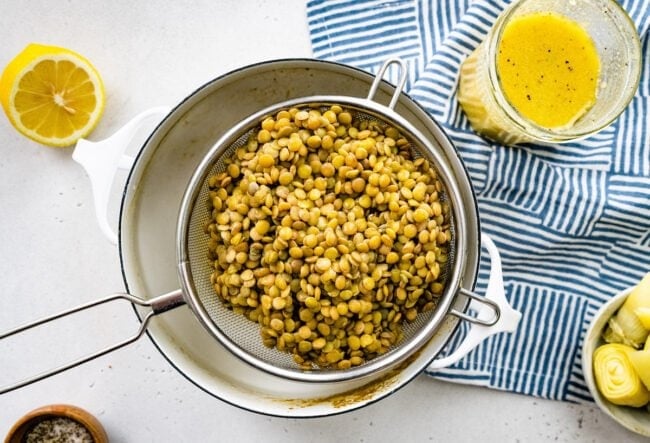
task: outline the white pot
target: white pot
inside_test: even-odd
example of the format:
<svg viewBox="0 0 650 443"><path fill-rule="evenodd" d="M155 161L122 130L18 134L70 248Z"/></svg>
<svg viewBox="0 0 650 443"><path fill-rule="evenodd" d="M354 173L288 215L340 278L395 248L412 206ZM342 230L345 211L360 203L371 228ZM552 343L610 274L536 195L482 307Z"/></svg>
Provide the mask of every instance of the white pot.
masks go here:
<svg viewBox="0 0 650 443"><path fill-rule="evenodd" d="M159 108L144 112L107 140L96 143L81 140L72 157L84 166L91 179L100 226L109 239L118 243L124 281L129 295L112 295L101 301L126 298L133 302L141 325L139 333L123 342L60 369L66 369L136 340L145 330L155 345L174 367L197 386L215 397L244 409L269 415L303 417L330 415L358 408L387 396L429 367L444 367L456 361L493 333L515 330L521 314L509 306L504 295L498 251L487 235L481 239L475 196L462 161L446 135L424 110L404 94L400 94L395 111L438 147L459 186L464 208L466 231L463 250L455 252L461 262L459 291L453 294L446 312L430 340L399 366L378 377L319 383L288 379L262 371L234 355L199 322L194 312L185 305L178 274L176 233L181 202L194 171L218 139L240 121L266 107L293 98L317 95L340 95L366 97L374 76L342 64L304 59L267 62L246 67L217 78L200 88L171 110ZM123 194L118 233L113 233L107 209L110 190L118 168L130 170ZM486 296L471 295L476 279L482 242L490 253L491 275ZM134 159L123 154L129 139L151 118L162 119ZM443 359L434 360L457 329L460 321L471 321L471 330L455 352ZM383 82L374 97L379 102L390 100L395 88ZM33 381L27 380L1 392L17 388ZM469 316L470 304L475 315ZM71 311L93 306L89 304Z"/></svg>

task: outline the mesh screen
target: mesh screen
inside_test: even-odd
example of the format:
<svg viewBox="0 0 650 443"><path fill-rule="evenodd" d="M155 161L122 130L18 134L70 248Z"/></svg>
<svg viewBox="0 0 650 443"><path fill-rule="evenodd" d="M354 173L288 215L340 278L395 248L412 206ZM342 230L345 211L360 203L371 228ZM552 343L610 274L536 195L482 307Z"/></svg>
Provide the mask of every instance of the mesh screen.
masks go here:
<svg viewBox="0 0 650 443"><path fill-rule="evenodd" d="M258 129L262 119L241 130L242 134L214 162L205 175L197 198L191 210L187 236L187 248L191 275L199 302L205 309L214 325L237 347L245 351L254 357L274 366L290 370L302 371L289 354L263 345L259 325L225 307L210 282L210 276L214 269L208 258L208 246L209 236L204 231L204 225L210 218L208 177L225 170L224 160L232 156L236 149L246 143L250 135ZM429 323L436 309L419 314L414 322L403 322L404 339L385 354L363 364L383 359L390 359L396 347L404 345L423 327ZM448 260L446 266L441 268L441 274L445 280L455 260L455 236L453 211L450 211L450 217L452 238L449 243ZM346 109L353 112L356 119L365 120L374 120L397 128L406 136L400 125L392 121L380 120L376 117L359 109L352 109L349 105L345 105ZM411 143L410 149L414 158L424 156L435 166L436 160L429 154L426 146L419 148ZM444 190L440 195L440 200L450 202ZM314 366L315 371L332 371L337 369L322 369ZM314 107L310 104L304 106Z"/></svg>

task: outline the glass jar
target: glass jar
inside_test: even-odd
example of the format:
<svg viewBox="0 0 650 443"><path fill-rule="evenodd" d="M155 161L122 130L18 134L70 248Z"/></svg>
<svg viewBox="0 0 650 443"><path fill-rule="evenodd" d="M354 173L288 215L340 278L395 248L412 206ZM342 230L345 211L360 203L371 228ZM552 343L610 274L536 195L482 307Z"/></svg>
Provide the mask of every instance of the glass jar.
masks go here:
<svg viewBox="0 0 650 443"><path fill-rule="evenodd" d="M584 138L596 133L611 124L629 104L637 89L641 72L641 48L639 38L634 24L624 9L615 0L519 0L510 5L497 19L486 38L464 62L461 67L458 95L458 99L474 130L483 136L504 144L517 144L527 142L562 143ZM549 13L561 16L576 23L584 29L593 41L600 61L600 70L596 88L596 97L593 105L572 124L556 128L545 128L525 117L507 100L502 88L496 60L504 30L514 19L538 13Z"/></svg>

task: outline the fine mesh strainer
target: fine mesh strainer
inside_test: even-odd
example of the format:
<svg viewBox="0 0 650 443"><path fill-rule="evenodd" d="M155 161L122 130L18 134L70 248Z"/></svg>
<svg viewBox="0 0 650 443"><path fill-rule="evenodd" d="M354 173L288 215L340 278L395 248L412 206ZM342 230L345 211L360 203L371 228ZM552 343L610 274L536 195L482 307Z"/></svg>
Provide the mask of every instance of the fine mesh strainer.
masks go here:
<svg viewBox="0 0 650 443"><path fill-rule="evenodd" d="M183 289L188 296L188 302L207 329L234 354L256 367L275 375L300 381L331 382L377 375L400 364L420 349L431 337L446 314L459 288L463 256L466 246L465 212L457 185L443 155L408 122L393 110L406 79L406 68L400 60L388 60L378 73L366 99L341 96L314 96L295 99L276 104L249 117L225 134L201 162L191 181L183 201L177 240ZM225 162L237 148L245 144L264 119L286 109L325 108L336 104L351 112L356 120L376 121L379 125L396 127L409 141L412 158L424 157L433 165L445 186L440 198L447 201L451 209L451 238L447 264L441 272L445 281L445 290L435 309L418 314L415 321L404 325L404 338L386 353L350 369L324 369L313 366L309 371L299 368L289 354L264 346L260 337L259 325L228 309L218 298L210 282L210 276L214 269L206 256L206 237L204 227L210 216L205 203L209 201L208 177L225 170ZM387 68L394 63L403 69L400 82L388 107L373 101L376 90ZM498 307L494 306L495 312L498 318Z"/></svg>
<svg viewBox="0 0 650 443"><path fill-rule="evenodd" d="M297 381L335 383L339 381L377 379L405 362L423 348L436 331L444 317L449 313L474 323L491 326L499 319L500 307L491 300L479 297L459 286L467 247L467 229L460 191L443 153L394 110L406 80L406 67L400 60L388 60L379 71L366 99L343 96L314 96L283 102L258 112L234 127L219 140L202 160L189 183L181 205L177 228L177 248L179 277L181 289L147 300L128 294L114 294L97 301L46 318L0 335L2 339L69 314L120 298L151 309L144 317L136 334L121 342L58 368L0 389L0 395L91 360L135 341L143 334L153 316L186 303L212 336L235 355L256 368L277 376ZM448 262L444 270L445 288L436 308L426 313L420 313L415 322L405 325L404 339L383 355L370 360L362 365L348 369L300 369L288 353L264 347L260 337L258 325L226 308L219 300L210 283L210 275L213 270L207 258L207 238L202 228L209 215L206 204L208 200L208 177L223 168L223 162L247 137L264 118L282 109L306 106L326 106L338 104L354 112L356 118L372 120L395 127L408 139L414 157L423 156L433 165L445 187L444 197L451 209L452 238ZM455 297L459 293L478 300L490 306L495 313L492 319L482 320L451 309ZM401 68L401 77L388 107L372 100L386 71L391 64Z"/></svg>

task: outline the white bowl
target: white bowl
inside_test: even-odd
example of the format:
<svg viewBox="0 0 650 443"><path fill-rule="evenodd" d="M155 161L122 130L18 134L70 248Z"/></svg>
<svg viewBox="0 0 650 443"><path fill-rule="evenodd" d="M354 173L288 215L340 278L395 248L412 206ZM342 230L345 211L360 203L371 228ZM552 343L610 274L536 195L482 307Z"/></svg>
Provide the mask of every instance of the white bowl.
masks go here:
<svg viewBox="0 0 650 443"><path fill-rule="evenodd" d="M597 405L610 417L629 430L645 436L650 436L650 413L645 407L637 408L615 405L604 398L597 388L593 373L593 352L600 345L605 343L602 337L602 333L608 321L623 303L633 288L629 288L619 293L602 306L595 315L588 329L583 343L582 362L584 378Z"/></svg>

